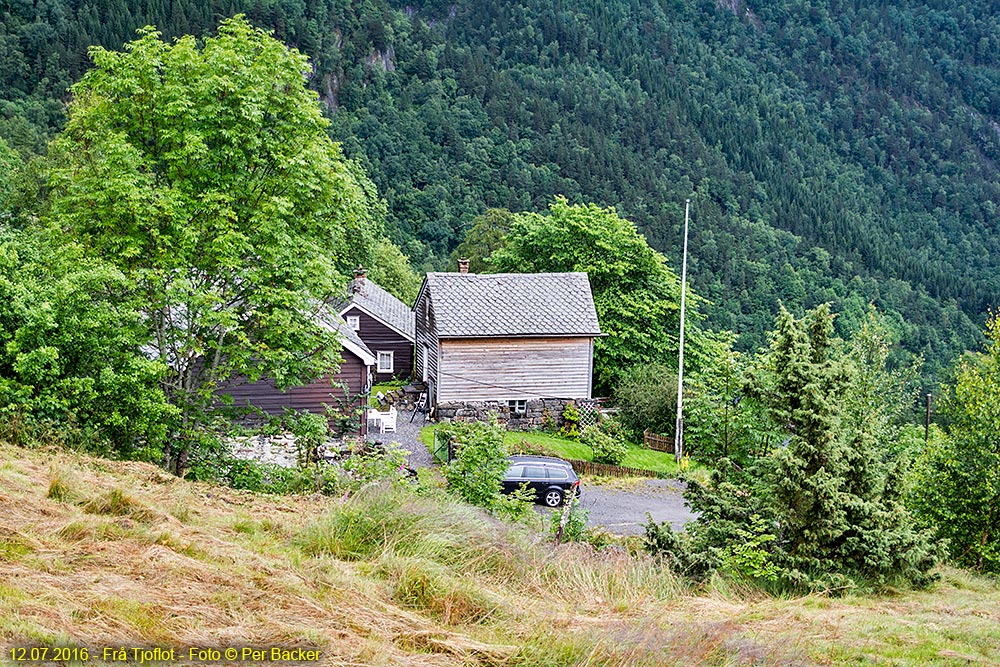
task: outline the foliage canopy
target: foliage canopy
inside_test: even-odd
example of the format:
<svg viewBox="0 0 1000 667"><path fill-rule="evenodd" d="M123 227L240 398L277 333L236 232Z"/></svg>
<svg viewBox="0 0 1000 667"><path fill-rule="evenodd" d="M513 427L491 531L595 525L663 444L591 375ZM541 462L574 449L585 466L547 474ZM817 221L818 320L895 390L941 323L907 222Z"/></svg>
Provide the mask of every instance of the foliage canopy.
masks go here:
<svg viewBox="0 0 1000 667"><path fill-rule="evenodd" d="M93 67L74 88L67 126L53 144L52 215L90 251L121 271L150 332L149 350L167 370L163 384L167 397L183 411L176 430L175 468L184 468L185 442L192 442L220 385L239 378L273 377L280 386L303 381L329 369L339 358L334 332L316 324L317 305L343 284L342 272L360 256L371 253L378 232L377 203L359 168L345 160L328 136L316 95L305 87L307 59L238 17L222 22L217 35L200 41L185 36L168 45L149 27L121 53L92 48Z"/></svg>

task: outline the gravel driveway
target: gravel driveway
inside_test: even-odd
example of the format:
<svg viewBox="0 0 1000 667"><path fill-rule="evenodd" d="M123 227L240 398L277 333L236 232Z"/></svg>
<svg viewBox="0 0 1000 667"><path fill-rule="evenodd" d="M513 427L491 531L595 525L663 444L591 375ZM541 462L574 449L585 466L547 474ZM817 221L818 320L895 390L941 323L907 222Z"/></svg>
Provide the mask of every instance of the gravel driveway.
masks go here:
<svg viewBox="0 0 1000 667"><path fill-rule="evenodd" d="M615 534L628 535L642 534L647 512L658 522L669 521L676 530L696 516L685 506L682 494L684 484L676 480L644 479L618 486L596 485L584 479L581 506L589 511L588 526L599 526ZM431 456L426 446L419 442L419 430L428 423L422 414L413 415L412 411L400 411L398 417L396 434L371 433L369 437L374 440L399 442L412 453L408 458L408 466L418 468L432 465ZM539 507L540 511L548 513L549 510Z"/></svg>
<svg viewBox="0 0 1000 667"><path fill-rule="evenodd" d="M682 495L684 484L677 480L646 479L624 488L619 488L583 483L581 506L589 511L588 527L599 526L615 534L636 535L645 533L642 526L647 520L647 511L656 522L669 521L674 529L680 529L687 522L694 519L696 515L686 506Z"/></svg>

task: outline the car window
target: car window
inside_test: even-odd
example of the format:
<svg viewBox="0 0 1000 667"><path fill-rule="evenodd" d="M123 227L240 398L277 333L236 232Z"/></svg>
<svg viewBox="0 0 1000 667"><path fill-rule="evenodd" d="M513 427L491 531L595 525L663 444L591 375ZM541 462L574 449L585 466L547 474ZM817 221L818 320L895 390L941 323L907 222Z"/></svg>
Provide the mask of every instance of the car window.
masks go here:
<svg viewBox="0 0 1000 667"><path fill-rule="evenodd" d="M524 466L524 476L529 479L546 479L545 468L538 466Z"/></svg>
<svg viewBox="0 0 1000 667"><path fill-rule="evenodd" d="M523 465L512 465L507 472L506 475L507 478L520 478L524 476L523 471Z"/></svg>
<svg viewBox="0 0 1000 667"><path fill-rule="evenodd" d="M569 480L569 475L567 469L557 468L549 468L548 471L549 475L549 479L565 480Z"/></svg>

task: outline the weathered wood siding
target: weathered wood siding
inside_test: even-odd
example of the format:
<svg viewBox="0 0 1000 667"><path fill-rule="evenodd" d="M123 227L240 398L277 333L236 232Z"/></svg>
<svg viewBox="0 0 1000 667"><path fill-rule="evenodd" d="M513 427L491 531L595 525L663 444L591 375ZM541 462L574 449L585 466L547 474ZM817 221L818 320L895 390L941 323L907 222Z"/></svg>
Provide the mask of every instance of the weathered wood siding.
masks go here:
<svg viewBox="0 0 1000 667"><path fill-rule="evenodd" d="M218 393L232 396L235 407L253 406L269 415L281 415L285 408L296 410L307 410L316 414L322 413L327 405L336 407L349 398L353 407L367 406L367 368L361 359L345 348L342 352L344 360L338 372L318 379L307 385L290 387L283 391L278 390L271 379L262 379L254 383L235 384L221 389ZM363 418L361 419L361 435L366 429ZM347 385L347 396L344 390L342 383Z"/></svg>
<svg viewBox="0 0 1000 667"><path fill-rule="evenodd" d="M436 402L529 399L546 397L557 398L590 398L592 345L592 338L492 338L488 339L441 339Z"/></svg>
<svg viewBox="0 0 1000 667"><path fill-rule="evenodd" d="M352 307L343 312L343 317L355 316L359 317L359 328L357 332L358 336L378 359L378 352L392 352L394 356L394 367L392 373L377 373L377 366L372 369L375 382L383 382L396 378L403 379L410 378L413 372L414 346L412 342L397 332L358 308Z"/></svg>
<svg viewBox="0 0 1000 667"><path fill-rule="evenodd" d="M425 290L415 305L416 319L415 342L415 380L421 381L427 380L430 403L434 404L438 401L436 397L438 381L438 363L439 343L434 322L434 316L433 309L429 307L429 295Z"/></svg>

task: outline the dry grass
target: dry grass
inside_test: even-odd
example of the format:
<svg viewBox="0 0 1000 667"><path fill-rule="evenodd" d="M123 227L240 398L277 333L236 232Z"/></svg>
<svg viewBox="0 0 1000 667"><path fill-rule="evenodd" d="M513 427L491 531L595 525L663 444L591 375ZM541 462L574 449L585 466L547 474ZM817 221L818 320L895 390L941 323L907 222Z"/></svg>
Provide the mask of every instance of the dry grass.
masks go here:
<svg viewBox="0 0 1000 667"><path fill-rule="evenodd" d="M54 450L27 450L0 444L0 645L37 644L98 647L142 644L186 649L191 646L319 646L328 665L584 665L588 666L880 664L891 665L996 665L1000 649L1000 593L994 583L951 570L933 591L861 599L774 599L720 586L697 596L654 563L614 549L599 553L579 544L555 548L527 530L502 524L443 498L377 488L344 502L318 497L274 498L178 480L149 465L98 460Z"/></svg>

